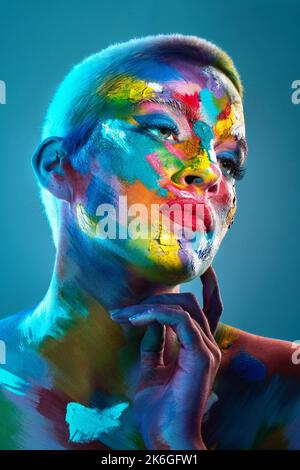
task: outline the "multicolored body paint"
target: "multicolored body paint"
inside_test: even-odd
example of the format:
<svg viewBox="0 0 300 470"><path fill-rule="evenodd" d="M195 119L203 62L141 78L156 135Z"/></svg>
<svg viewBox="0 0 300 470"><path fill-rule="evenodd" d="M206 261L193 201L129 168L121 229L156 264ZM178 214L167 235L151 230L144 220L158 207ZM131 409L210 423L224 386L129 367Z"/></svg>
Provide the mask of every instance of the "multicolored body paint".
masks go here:
<svg viewBox="0 0 300 470"><path fill-rule="evenodd" d="M115 46L91 57L73 69L61 85L49 109L44 126L43 141L37 150L33 162L52 229L57 251L55 266L49 288L43 300L35 307L0 322L0 339L6 343L6 363L0 372L1 391L0 406L3 423L0 433L0 448L5 449L63 449L86 448L137 449L149 447L148 425L138 426L134 410L137 385L140 378L140 345L150 328L118 321L111 312L141 308L151 296L152 314L161 314L172 297L170 315L204 313L196 301L179 293L179 284L206 273L233 219L236 208L235 181L241 178L247 150L242 105L242 89L239 77L228 56L210 43L191 37L168 35L142 39ZM219 324L214 340L205 322L197 330L206 346L219 348L223 357L208 398L201 406L206 412L199 425L206 448L300 448L300 374L291 360L291 343L259 337ZM118 217L115 238L101 239L97 232L99 203L120 211L121 198L125 198L129 208L137 204L147 209L142 215L152 232L151 208L158 205L202 207L201 225L193 240L178 236L162 218L157 225L154 238L136 239L127 236L128 219ZM171 407L163 415L169 431L176 410L188 409L189 402L180 403L178 387L170 390L169 383L162 390ZM171 365L180 353L180 342L172 327L165 326L164 362ZM199 228L194 211L181 224ZM186 438L177 438L170 446L188 446ZM181 382L190 389L197 375L191 373L189 379ZM159 295L161 303L155 308L152 303Z"/></svg>

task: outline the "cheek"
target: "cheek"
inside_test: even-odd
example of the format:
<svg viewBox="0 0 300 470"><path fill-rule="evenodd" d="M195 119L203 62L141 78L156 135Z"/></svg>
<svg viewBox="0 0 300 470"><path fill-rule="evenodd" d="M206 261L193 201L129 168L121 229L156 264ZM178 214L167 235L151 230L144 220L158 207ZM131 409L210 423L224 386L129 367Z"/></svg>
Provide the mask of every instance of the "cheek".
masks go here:
<svg viewBox="0 0 300 470"><path fill-rule="evenodd" d="M217 213L222 220L226 225L230 224L234 216L236 209L236 195L235 191L234 184L228 180L223 176L218 193L216 195L213 199L213 205Z"/></svg>

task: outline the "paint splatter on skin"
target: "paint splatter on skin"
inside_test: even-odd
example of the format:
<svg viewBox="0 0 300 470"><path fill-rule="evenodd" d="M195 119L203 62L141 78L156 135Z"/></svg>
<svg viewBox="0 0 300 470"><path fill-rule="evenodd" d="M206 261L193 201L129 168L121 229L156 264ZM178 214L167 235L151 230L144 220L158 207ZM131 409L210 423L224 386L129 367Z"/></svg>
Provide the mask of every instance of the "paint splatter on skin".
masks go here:
<svg viewBox="0 0 300 470"><path fill-rule="evenodd" d="M10 372L2 368L0 368L0 385L5 389L11 391L15 394L20 395L25 395L29 384L27 383L23 380Z"/></svg>
<svg viewBox="0 0 300 470"><path fill-rule="evenodd" d="M241 380L252 382L256 381L260 381L264 379L266 375L266 368L264 364L256 358L252 356L245 352L241 352L236 356L232 359L230 366L230 370L241 378Z"/></svg>
<svg viewBox="0 0 300 470"><path fill-rule="evenodd" d="M141 100L146 99L154 98L156 95L156 91L160 91L161 87L159 84L151 83L148 84L144 81L136 78L132 76L125 76L114 78L107 81L107 83L99 88L98 93L105 96L111 100L115 100L120 102L124 101L126 102L131 101L136 102Z"/></svg>
<svg viewBox="0 0 300 470"><path fill-rule="evenodd" d="M69 427L70 439L73 442L81 442L79 443L89 442L97 439L101 440L102 434L112 433L110 432L117 430L120 424L120 418L123 412L129 405L128 403L121 403L103 410L91 409L77 403L69 403L67 407L66 421Z"/></svg>

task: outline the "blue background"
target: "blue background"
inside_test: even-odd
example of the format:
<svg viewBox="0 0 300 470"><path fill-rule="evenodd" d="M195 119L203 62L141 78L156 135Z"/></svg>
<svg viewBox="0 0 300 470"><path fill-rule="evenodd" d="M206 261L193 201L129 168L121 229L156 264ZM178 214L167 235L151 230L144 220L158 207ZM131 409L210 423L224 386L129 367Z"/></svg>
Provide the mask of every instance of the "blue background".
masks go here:
<svg viewBox="0 0 300 470"><path fill-rule="evenodd" d="M0 187L1 231L0 316L6 316L31 305L42 298L49 282L54 258L54 251L47 223L42 213L37 188L31 168L31 156L40 138L41 125L48 104L57 86L71 66L111 43L149 34L178 32L197 35L216 42L231 55L241 75L245 89L245 113L249 152L246 178L238 184L238 212L235 222L217 256L214 265L218 273L225 306L223 321L254 333L291 340L300 339L300 327L298 302L299 230L300 199L299 178L300 163L299 148L300 105L293 105L291 101L291 82L300 78L299 50L300 46L299 23L300 1L257 1L147 0L105 1L81 0L22 1L0 0L0 78L7 84L7 105L0 105L0 127L1 183ZM200 294L200 281L195 280L184 288Z"/></svg>

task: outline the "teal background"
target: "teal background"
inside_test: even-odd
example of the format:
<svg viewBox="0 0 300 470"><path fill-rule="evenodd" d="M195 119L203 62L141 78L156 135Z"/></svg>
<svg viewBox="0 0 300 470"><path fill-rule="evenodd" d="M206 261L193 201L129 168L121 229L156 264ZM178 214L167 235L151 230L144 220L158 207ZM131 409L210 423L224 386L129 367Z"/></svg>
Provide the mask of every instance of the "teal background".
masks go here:
<svg viewBox="0 0 300 470"><path fill-rule="evenodd" d="M0 106L0 145L1 169L0 202L1 206L0 281L0 316L6 316L38 302L46 291L54 261L54 250L46 220L42 213L39 197L30 162L32 153L39 142L41 125L48 104L57 86L71 66L111 43L149 34L177 32L201 36L218 44L231 55L241 75L245 89L245 113L249 152L246 177L238 185L238 212L235 222L217 256L214 265L217 271L225 305L223 321L254 333L291 340L300 339L300 327L298 302L299 230L300 199L299 178L300 163L299 142L300 105L293 105L291 101L291 82L300 78L299 52L300 48L299 22L300 1L256 1L148 0L105 1L53 0L49 1L27 0L0 0L0 78L7 83L7 104ZM183 287L200 295L201 291L200 281L196 280Z"/></svg>

